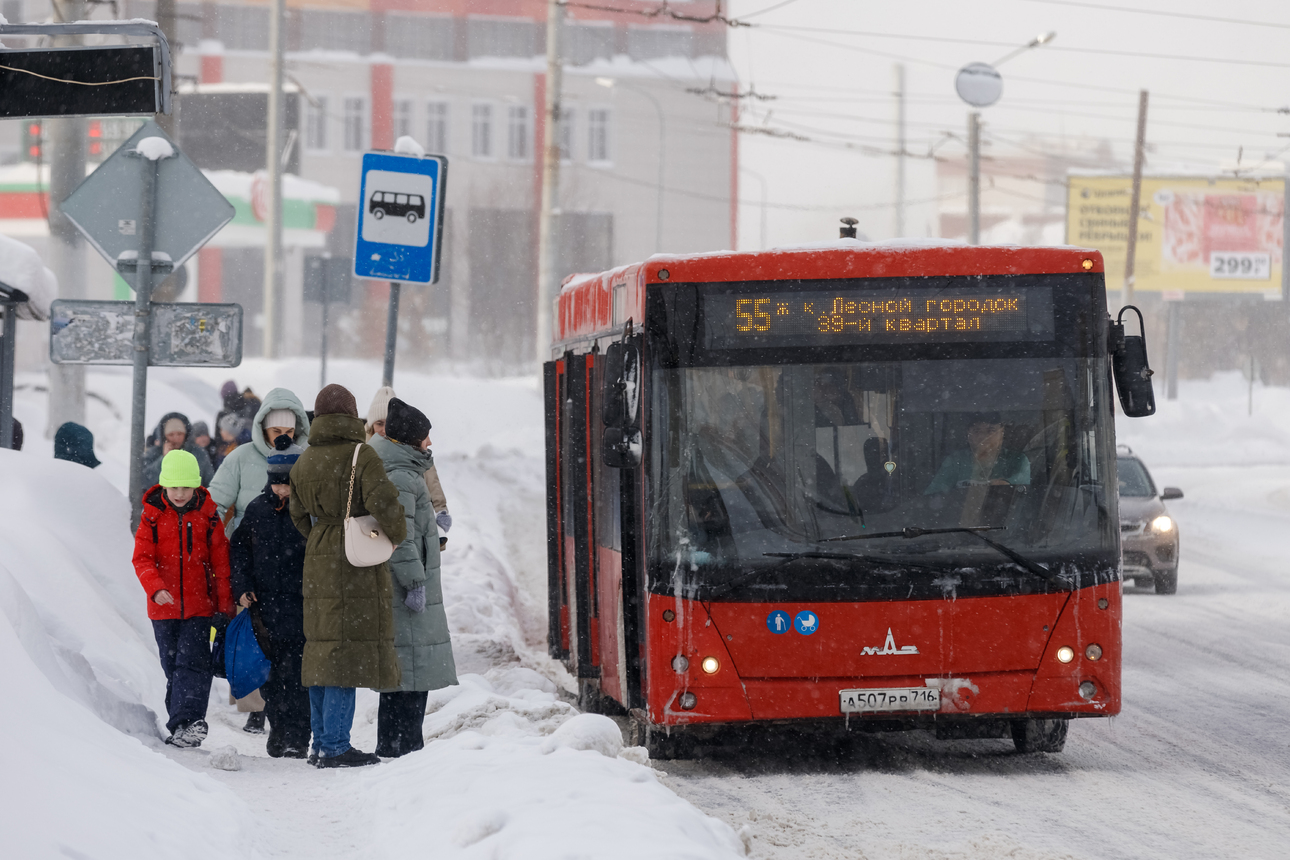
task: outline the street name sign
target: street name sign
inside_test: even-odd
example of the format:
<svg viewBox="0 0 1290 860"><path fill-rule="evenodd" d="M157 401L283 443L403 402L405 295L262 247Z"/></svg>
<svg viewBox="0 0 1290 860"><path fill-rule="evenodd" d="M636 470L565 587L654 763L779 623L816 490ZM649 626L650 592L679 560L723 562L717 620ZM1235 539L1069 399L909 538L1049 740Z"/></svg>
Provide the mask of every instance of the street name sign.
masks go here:
<svg viewBox="0 0 1290 860"><path fill-rule="evenodd" d="M60 208L100 254L120 272L132 272L137 265L140 226L144 213L142 170L151 169L155 163L137 152L139 141L153 137L169 141L174 154L155 162L157 170L155 209L154 284L159 284L174 268L178 268L235 216L234 207L153 121L145 123L69 195Z"/></svg>
<svg viewBox="0 0 1290 860"><path fill-rule="evenodd" d="M153 303L148 365L162 367L233 367L241 364L243 309L236 304L179 303ZM55 300L50 309L50 357L54 364L126 365L133 364L134 348L135 302L129 301Z"/></svg>
<svg viewBox="0 0 1290 860"><path fill-rule="evenodd" d="M355 277L413 284L429 284L438 282L443 228L443 201L446 182L447 158L433 155L421 157L383 152L370 152L363 155L353 272Z"/></svg>

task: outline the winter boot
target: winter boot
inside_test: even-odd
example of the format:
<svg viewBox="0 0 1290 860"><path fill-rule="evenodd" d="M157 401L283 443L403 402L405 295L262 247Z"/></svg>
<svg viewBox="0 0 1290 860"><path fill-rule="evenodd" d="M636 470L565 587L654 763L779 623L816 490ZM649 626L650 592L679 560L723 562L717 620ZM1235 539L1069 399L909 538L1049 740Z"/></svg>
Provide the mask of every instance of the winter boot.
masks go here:
<svg viewBox="0 0 1290 860"><path fill-rule="evenodd" d="M242 731L253 734L265 734L265 729L266 717L264 711L250 712Z"/></svg>
<svg viewBox="0 0 1290 860"><path fill-rule="evenodd" d="M178 748L194 748L199 747L206 737L208 732L208 724L203 720L197 720L186 725L180 726L165 742Z"/></svg>
<svg viewBox="0 0 1290 860"><path fill-rule="evenodd" d="M376 755L362 752L352 747L338 756L325 756L321 758L317 766L321 768L335 768L358 767L379 764L380 760Z"/></svg>

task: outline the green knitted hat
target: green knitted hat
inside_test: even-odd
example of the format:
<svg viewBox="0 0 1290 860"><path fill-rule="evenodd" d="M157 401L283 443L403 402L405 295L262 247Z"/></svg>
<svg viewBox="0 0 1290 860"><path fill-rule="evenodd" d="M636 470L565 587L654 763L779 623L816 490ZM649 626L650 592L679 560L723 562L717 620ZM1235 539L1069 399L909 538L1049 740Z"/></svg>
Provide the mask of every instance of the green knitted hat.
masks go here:
<svg viewBox="0 0 1290 860"><path fill-rule="evenodd" d="M187 487L196 488L201 486L200 468L194 455L184 450L175 450L166 454L163 460L159 480L161 486L167 488Z"/></svg>

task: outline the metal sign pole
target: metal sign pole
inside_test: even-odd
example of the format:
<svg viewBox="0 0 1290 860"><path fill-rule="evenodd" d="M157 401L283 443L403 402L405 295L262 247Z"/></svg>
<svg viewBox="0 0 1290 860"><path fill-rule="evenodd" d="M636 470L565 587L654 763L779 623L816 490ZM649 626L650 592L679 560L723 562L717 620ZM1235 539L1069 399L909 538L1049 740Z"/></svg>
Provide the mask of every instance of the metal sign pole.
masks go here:
<svg viewBox="0 0 1290 860"><path fill-rule="evenodd" d="M153 285L152 259L155 230L155 207L157 180L160 161L141 158L143 165L141 180L141 222L139 226L140 239L136 272L136 293L133 343L132 406L129 485L132 510L131 530L137 528L142 512L142 463L145 441L145 418L147 375L151 329L151 313L150 302Z"/></svg>
<svg viewBox="0 0 1290 860"><path fill-rule="evenodd" d="M401 283L395 282L390 282L390 291L382 385L392 387L392 381L394 368Z"/></svg>
<svg viewBox="0 0 1290 860"><path fill-rule="evenodd" d="M326 386L329 316L329 291L331 286L328 278L329 270L323 269L322 299L321 342L320 356L321 360L320 369L320 389Z"/></svg>
<svg viewBox="0 0 1290 860"><path fill-rule="evenodd" d="M19 303L9 298L0 302L0 308L4 312L3 329L3 341L0 345L0 448L9 449L13 447L13 384L16 355L15 349L16 331L16 310Z"/></svg>

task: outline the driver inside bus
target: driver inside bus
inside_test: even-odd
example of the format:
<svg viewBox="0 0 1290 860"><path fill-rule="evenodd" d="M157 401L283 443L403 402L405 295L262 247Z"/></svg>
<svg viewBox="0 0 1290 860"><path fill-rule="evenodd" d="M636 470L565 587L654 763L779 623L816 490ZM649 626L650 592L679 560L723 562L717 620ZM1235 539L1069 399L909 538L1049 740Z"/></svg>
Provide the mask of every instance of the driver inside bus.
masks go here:
<svg viewBox="0 0 1290 860"><path fill-rule="evenodd" d="M1004 424L998 413L987 413L976 417L969 427L967 434L968 447L949 454L924 492L928 494L941 493L956 487L987 484L995 486L1028 485L1031 477L1029 460L1024 454L1004 449Z"/></svg>

